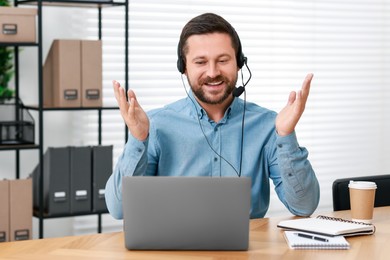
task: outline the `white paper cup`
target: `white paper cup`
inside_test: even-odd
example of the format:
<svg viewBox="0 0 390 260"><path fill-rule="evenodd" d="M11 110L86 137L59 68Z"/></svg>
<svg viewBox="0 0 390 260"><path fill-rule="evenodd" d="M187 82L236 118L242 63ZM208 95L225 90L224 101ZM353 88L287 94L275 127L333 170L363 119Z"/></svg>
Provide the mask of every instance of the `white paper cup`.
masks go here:
<svg viewBox="0 0 390 260"><path fill-rule="evenodd" d="M370 223L372 222L375 197L375 193L377 188L376 182L358 181L350 181L349 185L350 201L352 220L361 222Z"/></svg>

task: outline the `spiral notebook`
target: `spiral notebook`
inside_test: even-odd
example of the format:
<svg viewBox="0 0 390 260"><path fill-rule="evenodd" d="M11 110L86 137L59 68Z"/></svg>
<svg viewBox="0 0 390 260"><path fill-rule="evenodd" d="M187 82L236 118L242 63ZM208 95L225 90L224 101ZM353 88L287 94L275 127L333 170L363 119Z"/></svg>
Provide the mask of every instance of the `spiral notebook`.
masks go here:
<svg viewBox="0 0 390 260"><path fill-rule="evenodd" d="M375 234L375 227L373 224L369 224L361 222L352 221L340 218L329 217L327 216L320 215L315 218L303 218L290 220L286 220L279 222L277 226L281 228L319 234L329 236L347 236L366 235Z"/></svg>
<svg viewBox="0 0 390 260"><path fill-rule="evenodd" d="M308 233L293 231L284 231L284 236L288 245L292 249L322 249L327 250L334 249L341 250L350 248L348 241L342 236L327 237L323 236L313 236L312 234Z"/></svg>

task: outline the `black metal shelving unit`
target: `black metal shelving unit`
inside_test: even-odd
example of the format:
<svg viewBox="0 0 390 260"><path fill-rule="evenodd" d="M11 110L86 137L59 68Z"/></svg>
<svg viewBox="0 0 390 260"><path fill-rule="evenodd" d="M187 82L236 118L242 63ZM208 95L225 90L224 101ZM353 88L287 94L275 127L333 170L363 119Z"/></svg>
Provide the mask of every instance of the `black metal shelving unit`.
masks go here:
<svg viewBox="0 0 390 260"><path fill-rule="evenodd" d="M20 176L20 151L33 149L38 150L39 154L40 175L39 186L39 198L40 206L39 210L34 211L34 216L39 219L39 238L43 238L44 230L44 219L55 218L94 215L98 215L98 233L102 233L102 215L108 212L92 212L84 214L69 214L49 216L45 215L43 205L44 205L43 186L43 170L44 142L43 138L44 132L43 126L44 116L44 112L53 111L68 111L95 110L98 114L98 144L102 145L102 111L109 110L119 109L116 107L91 107L69 108L43 108L43 55L42 38L43 34L42 29L42 8L45 6L90 8L98 8L98 39L102 40L102 8L120 6L125 7L125 30L124 34L125 42L125 64L124 68L125 74L125 89L128 90L128 33L129 25L128 21L129 15L129 0L118 2L111 0L19 0L15 0L15 7L22 5L31 5L37 7L37 43L0 43L0 46L13 46L15 59L15 96L19 98L19 47L36 47L38 50L38 94L39 98L37 106L24 106L24 108L37 111L38 113L37 127L38 131L38 140L36 144L20 145L0 145L0 151L15 151L16 177L18 180ZM125 127L125 135L127 140L127 132Z"/></svg>

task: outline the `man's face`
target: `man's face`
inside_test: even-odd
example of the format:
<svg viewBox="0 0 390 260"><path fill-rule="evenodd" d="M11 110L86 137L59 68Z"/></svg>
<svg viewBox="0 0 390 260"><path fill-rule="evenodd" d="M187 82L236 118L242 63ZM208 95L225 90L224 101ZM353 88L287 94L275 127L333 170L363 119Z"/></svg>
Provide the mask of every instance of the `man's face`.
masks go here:
<svg viewBox="0 0 390 260"><path fill-rule="evenodd" d="M189 84L196 98L200 101L207 104L221 104L227 100L231 100L231 94L236 84L238 70L235 52L229 35L224 33L210 33L212 34L194 35L190 36L187 40L188 51L186 55L186 73Z"/></svg>

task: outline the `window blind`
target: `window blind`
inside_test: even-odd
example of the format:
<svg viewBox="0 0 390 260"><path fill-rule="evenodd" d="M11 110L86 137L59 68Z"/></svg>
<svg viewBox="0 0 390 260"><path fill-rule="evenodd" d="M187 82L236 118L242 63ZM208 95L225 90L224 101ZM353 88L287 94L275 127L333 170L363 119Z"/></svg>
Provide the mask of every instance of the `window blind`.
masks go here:
<svg viewBox="0 0 390 260"><path fill-rule="evenodd" d="M390 5L388 0L366 0L274 1L270 0L256 1L207 0L189 1L130 0L129 8L129 85L136 93L139 101L145 110L159 107L186 96L176 64L178 39L182 28L189 19L204 12L218 13L231 22L239 34L248 63L253 75L247 87L247 100L279 112L285 105L290 91L299 90L306 74L310 72L314 73L311 91L305 112L296 129L300 145L310 150L309 158L315 170L321 186L320 210L332 210L331 187L336 178L390 173L390 140L387 136L390 131L390 89ZM124 85L124 13L124 8L104 8L103 13L103 94L105 106L116 106L112 89L111 83L114 78ZM123 149L124 125L118 111L110 111L103 114L103 143L114 144L114 162ZM95 131L97 122L96 113L90 113L86 118L83 132L74 135L86 142L96 142L96 137L89 133ZM90 9L85 16L85 32L88 37L97 38L97 13ZM287 211L272 191L270 209L267 216L286 215ZM248 73L244 67L244 81Z"/></svg>

